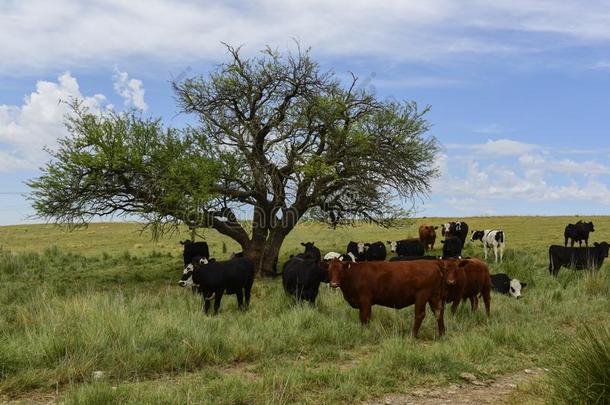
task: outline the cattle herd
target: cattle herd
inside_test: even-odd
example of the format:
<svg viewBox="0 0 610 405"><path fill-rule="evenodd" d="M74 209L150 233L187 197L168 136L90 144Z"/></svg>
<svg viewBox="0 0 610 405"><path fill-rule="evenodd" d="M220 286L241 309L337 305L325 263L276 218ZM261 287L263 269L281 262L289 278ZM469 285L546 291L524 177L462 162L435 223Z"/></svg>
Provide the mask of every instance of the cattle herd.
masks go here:
<svg viewBox="0 0 610 405"><path fill-rule="evenodd" d="M314 305L319 292L320 283L324 282L341 291L345 300L352 307L359 310L360 321L364 324L369 322L373 304L398 309L415 305L412 333L416 337L424 317L426 305L430 307L438 323L438 335L444 335L444 305L451 303L451 310L454 314L461 302L469 301L473 312L477 310L480 297L483 301L487 317L490 313L491 290L518 298L526 284L503 273L491 274L485 261L474 258L465 258L461 256L469 231L468 225L461 221L445 223L440 226L443 247L441 256L426 255L435 245L438 226L424 225L419 226L419 238L367 243L360 241L349 241L344 253L328 252L323 256L314 242L301 243L304 252L293 256L283 265L282 282L285 291L300 301L307 301ZM236 294L239 309L247 309L255 276L255 265L241 253L233 254L229 260L217 261L210 257L207 242L183 241L184 270L179 285L190 286L203 297L203 309L207 315L212 300L214 300L214 313L218 312L223 294ZM564 234L564 246L554 245L549 246L549 273L555 277L562 266L574 269L599 269L608 254L609 246L606 242L594 243L592 247L588 246L589 234L594 231L593 223L580 221L566 226ZM502 229L471 230L470 240L482 242L485 260L489 249L493 250L495 263L504 261L505 233ZM386 261L389 251L392 257ZM576 241L580 247L573 247Z"/></svg>

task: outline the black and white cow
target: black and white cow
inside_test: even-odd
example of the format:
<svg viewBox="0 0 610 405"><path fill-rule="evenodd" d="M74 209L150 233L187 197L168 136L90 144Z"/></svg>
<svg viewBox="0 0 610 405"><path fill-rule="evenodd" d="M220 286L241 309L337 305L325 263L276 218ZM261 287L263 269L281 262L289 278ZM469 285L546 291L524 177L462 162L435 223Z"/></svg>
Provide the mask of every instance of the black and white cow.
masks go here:
<svg viewBox="0 0 610 405"><path fill-rule="evenodd" d="M570 239L572 248L577 240L580 246L582 246L582 241L585 240L585 246L588 246L589 233L595 231L592 221L587 223L579 220L576 224L568 224L564 231L564 246L568 246L568 242Z"/></svg>
<svg viewBox="0 0 610 405"><path fill-rule="evenodd" d="M527 283L521 282L517 279L511 279L508 275L503 273L497 274L491 274L492 290L493 290L502 294L507 294L518 299L521 298L521 290L527 286Z"/></svg>
<svg viewBox="0 0 610 405"><path fill-rule="evenodd" d="M184 246L183 251L183 258L185 267L189 264L193 263L195 258L202 258L209 259L209 250L207 242L194 242L188 239L184 241L179 242Z"/></svg>
<svg viewBox="0 0 610 405"><path fill-rule="evenodd" d="M359 262L361 261L365 261L366 260L365 249L365 243L363 242L358 242L350 241L347 246L346 253L355 259L353 260Z"/></svg>
<svg viewBox="0 0 610 405"><path fill-rule="evenodd" d="M318 263L321 259L321 253L319 249L315 245L314 247L314 242L306 242L300 244L305 247L304 254L309 256L313 258Z"/></svg>
<svg viewBox="0 0 610 405"><path fill-rule="evenodd" d="M448 236L441 242L443 245L443 252L442 257L443 259L454 258L461 258L462 248L463 248L463 244L460 239L456 236Z"/></svg>
<svg viewBox="0 0 610 405"><path fill-rule="evenodd" d="M609 249L610 245L606 242L599 243L595 242L593 247L566 247L558 245L551 245L549 248L549 272L553 275L557 275L561 267L571 268L576 270L589 269L599 270L603 263L604 259L608 257Z"/></svg>
<svg viewBox="0 0 610 405"><path fill-rule="evenodd" d="M321 282L328 282L328 273L322 269L319 259L316 261L311 255L305 254L300 254L291 258L285 263L282 275L283 286L285 291L289 294L293 296L299 301L305 300L310 302L313 306L319 291L319 286Z"/></svg>
<svg viewBox="0 0 610 405"><path fill-rule="evenodd" d="M343 254L336 252L328 252L328 253L324 255L323 260L325 261L329 261L333 259L337 259L341 261L349 261L356 262L355 258L356 257L351 254Z"/></svg>
<svg viewBox="0 0 610 405"><path fill-rule="evenodd" d="M393 241L387 241L387 243L390 247L390 251L397 254L399 256L423 256L425 253L425 247L419 239L403 239L405 240Z"/></svg>
<svg viewBox="0 0 610 405"><path fill-rule="evenodd" d="M365 261L383 261L386 259L387 253L385 245L380 241L372 243L365 243Z"/></svg>
<svg viewBox="0 0 610 405"><path fill-rule="evenodd" d="M189 263L185 268L182 276L179 282L180 286L185 287L189 285L194 285L202 296L204 302L203 311L207 314L209 310L211 300L214 299L214 313L217 315L223 294L236 294L238 305L240 309L244 310L248 308L250 301L251 288L254 280L255 270L254 265L250 259L246 258L235 258L227 261L208 261L205 259L201 259L201 263Z"/></svg>
<svg viewBox="0 0 610 405"><path fill-rule="evenodd" d="M469 228L467 224L462 221L457 222L452 222L446 223L441 225L441 234L446 238L450 236L458 237L461 242L463 248L467 237Z"/></svg>
<svg viewBox="0 0 610 405"><path fill-rule="evenodd" d="M500 252L500 262L504 261L503 260L503 254L505 243L505 236L504 231L500 230L476 230L472 232L472 241L479 240L483 243L485 260L487 260L487 248L493 248L496 264L498 261L498 248Z"/></svg>

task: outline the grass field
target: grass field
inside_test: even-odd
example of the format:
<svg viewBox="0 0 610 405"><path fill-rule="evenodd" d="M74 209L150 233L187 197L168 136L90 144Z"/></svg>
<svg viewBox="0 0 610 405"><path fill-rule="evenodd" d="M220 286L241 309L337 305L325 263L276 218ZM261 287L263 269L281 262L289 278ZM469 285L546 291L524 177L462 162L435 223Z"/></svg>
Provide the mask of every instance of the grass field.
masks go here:
<svg viewBox="0 0 610 405"><path fill-rule="evenodd" d="M70 233L54 226L0 226L0 400L53 401L84 404L107 403L326 403L364 400L392 392L403 392L420 385L445 385L459 380L463 371L485 378L533 367L561 368L557 354L566 350L585 325L610 327L610 279L607 262L596 275L562 269L557 279L548 275L548 245L563 242L563 227L575 217L483 217L465 219L472 229L504 228L508 250L503 264L489 264L493 273L502 271L529 283L520 301L493 294L491 319L461 306L456 315L446 314L447 336L435 339L436 322L429 311L416 341L409 336L413 318L413 307L398 311L374 306L372 322L368 327L359 326L358 313L347 305L341 295L322 286L316 307L296 305L283 293L280 280L255 280L250 311L238 312L234 296L225 297L218 317L202 316L200 299L177 285L181 270L181 247L177 240L187 238L187 233L172 235L153 243L137 224L98 224ZM287 238L280 261L301 249L300 242L313 240L323 251L343 251L348 240L385 240L415 236L419 223L441 224L444 218L424 218L398 229L383 229L368 225L331 230L317 223L303 223ZM213 257L222 258L239 249L234 243L210 230L206 235ZM591 241L610 240L610 217L591 217L596 228ZM529 401L544 401L546 386L537 384L526 394ZM468 243L464 255L482 257L482 246ZM103 371L103 377L95 381L93 371Z"/></svg>

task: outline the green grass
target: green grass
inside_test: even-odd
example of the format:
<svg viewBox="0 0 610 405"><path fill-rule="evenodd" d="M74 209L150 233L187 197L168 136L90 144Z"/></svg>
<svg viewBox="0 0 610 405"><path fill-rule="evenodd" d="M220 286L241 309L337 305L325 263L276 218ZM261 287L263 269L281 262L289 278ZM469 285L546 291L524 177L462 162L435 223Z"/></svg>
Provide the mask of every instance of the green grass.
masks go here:
<svg viewBox="0 0 610 405"><path fill-rule="evenodd" d="M502 227L506 230L508 251L503 264L491 264L492 272L506 272L529 283L520 301L493 294L491 319L486 319L481 309L473 315L466 304L453 316L446 314L447 336L437 340L434 317L428 312L418 341L408 336L413 320L413 307L399 311L375 306L371 325L361 328L357 312L347 305L341 295L322 286L316 307L297 305L284 295L280 280L255 280L250 311L239 312L233 295L224 297L220 315L208 318L200 313L201 299L176 285L182 268L178 240L187 236L186 232L153 243L137 224L96 224L70 234L51 226L0 227L0 398L28 398L59 391L60 400L69 403L239 403L350 402L430 384L439 385L457 381L464 370L484 378L535 366L553 366L557 355L576 338L583 325L610 326L610 280L607 263L597 275L562 269L558 278L548 276L548 244L562 242L563 226L575 218L529 217L467 218L472 228ZM287 240L281 259L301 249L299 242L313 239L324 250L342 250L349 239L384 240L414 236L419 223L441 223L443 219L422 219L405 228L386 230L367 225L331 230L314 223L300 225ZM220 258L237 249L234 243L211 232L207 234L213 255ZM593 218L597 230L592 240L610 240L610 217ZM482 256L481 246L468 244L464 255ZM102 380L92 379L96 369L106 373Z"/></svg>

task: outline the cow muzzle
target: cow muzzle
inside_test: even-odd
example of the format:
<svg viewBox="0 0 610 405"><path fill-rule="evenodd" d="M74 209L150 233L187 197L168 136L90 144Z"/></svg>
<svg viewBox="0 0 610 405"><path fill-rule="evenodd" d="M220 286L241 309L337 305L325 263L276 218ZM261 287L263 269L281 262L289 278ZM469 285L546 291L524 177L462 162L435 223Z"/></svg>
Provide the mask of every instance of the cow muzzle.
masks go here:
<svg viewBox="0 0 610 405"><path fill-rule="evenodd" d="M182 287L185 287L187 284L187 282L183 280L181 280L177 283Z"/></svg>
<svg viewBox="0 0 610 405"><path fill-rule="evenodd" d="M456 280L447 280L447 285L448 285L452 286L456 284Z"/></svg>
<svg viewBox="0 0 610 405"><path fill-rule="evenodd" d="M330 285L331 288L335 289L340 287L340 284L339 283L335 283L331 282Z"/></svg>

